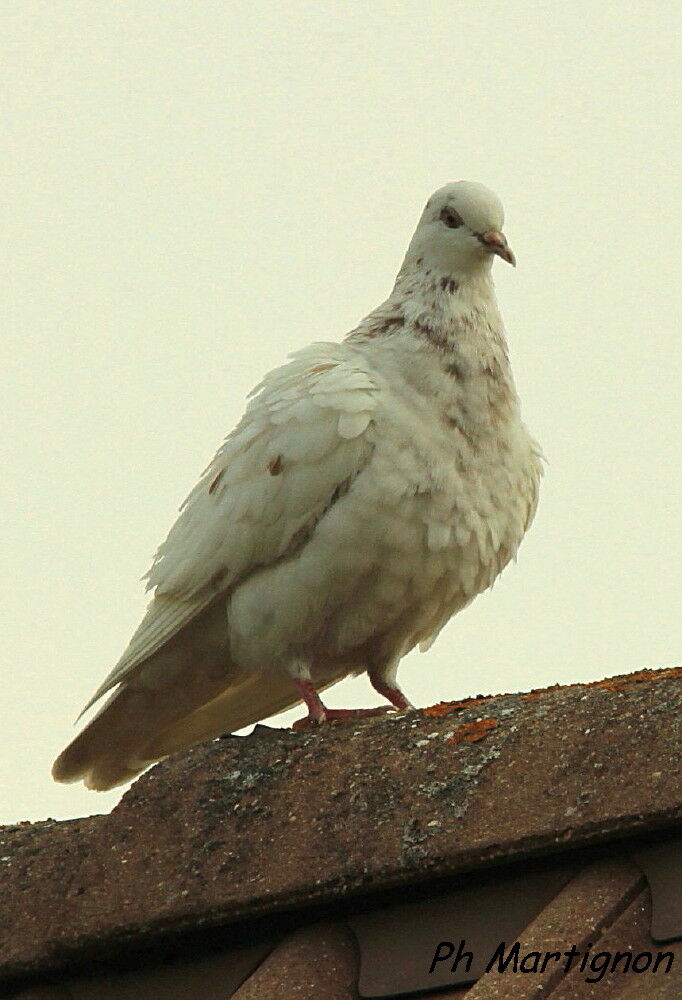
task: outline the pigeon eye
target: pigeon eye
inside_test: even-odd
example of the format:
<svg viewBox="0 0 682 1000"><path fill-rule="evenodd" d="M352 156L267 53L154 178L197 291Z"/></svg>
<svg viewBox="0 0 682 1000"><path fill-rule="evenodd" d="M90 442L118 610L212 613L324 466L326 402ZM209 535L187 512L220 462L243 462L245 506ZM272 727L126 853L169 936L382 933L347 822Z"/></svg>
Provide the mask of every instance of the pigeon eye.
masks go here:
<svg viewBox="0 0 682 1000"><path fill-rule="evenodd" d="M450 228L460 228L464 223L460 216L453 210L449 208L443 208L440 214L440 219L444 224Z"/></svg>

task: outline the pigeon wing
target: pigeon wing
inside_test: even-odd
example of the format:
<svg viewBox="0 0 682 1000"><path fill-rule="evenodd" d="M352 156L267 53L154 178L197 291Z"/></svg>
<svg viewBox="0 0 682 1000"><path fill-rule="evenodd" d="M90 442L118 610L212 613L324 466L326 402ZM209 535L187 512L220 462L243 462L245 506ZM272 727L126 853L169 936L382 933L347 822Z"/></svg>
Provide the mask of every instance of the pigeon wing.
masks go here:
<svg viewBox="0 0 682 1000"><path fill-rule="evenodd" d="M132 673L220 595L227 592L258 568L270 565L287 556L303 543L345 486L363 469L372 451L370 428L376 404L377 378L364 368L359 355L346 345L317 343L293 355L290 362L270 373L254 390L242 420L227 438L181 508L180 515L160 547L146 578L154 595L145 616L121 658L83 711Z"/></svg>

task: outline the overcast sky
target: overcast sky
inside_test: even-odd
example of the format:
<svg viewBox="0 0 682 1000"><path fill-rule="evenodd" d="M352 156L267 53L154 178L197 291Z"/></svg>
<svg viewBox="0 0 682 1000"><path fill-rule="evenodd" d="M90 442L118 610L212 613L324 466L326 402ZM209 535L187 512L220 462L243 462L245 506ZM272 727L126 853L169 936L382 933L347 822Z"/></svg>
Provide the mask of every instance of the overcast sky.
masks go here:
<svg viewBox="0 0 682 1000"><path fill-rule="evenodd" d="M495 188L506 206L506 231L519 267L494 266L525 418L549 458L536 523L500 582L447 627L430 652L405 659L400 680L416 704L577 681L681 661L682 623L680 256L680 91L674 7L652 2L303 2L120 0L114 3L26 0L1 6L2 216L4 256L2 306L2 727L0 823L108 811L120 796L53 784L50 762L73 734L73 718L119 656L146 605L140 578L198 474L242 412L244 396L265 371L311 340L338 339L386 296L427 195L445 182L465 177ZM358 678L330 691L330 705L376 704L366 679Z"/></svg>

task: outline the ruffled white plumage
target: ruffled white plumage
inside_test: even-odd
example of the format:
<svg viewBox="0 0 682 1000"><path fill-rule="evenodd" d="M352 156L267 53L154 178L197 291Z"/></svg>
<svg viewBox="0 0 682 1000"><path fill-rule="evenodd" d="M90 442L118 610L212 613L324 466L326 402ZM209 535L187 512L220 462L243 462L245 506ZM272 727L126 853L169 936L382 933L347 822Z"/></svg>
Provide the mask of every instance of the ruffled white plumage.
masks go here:
<svg viewBox="0 0 682 1000"><path fill-rule="evenodd" d="M398 693L396 664L409 648L428 648L449 618L490 585L515 553L536 509L542 455L523 424L489 272L492 252L514 262L503 235L500 201L480 185L461 183L442 188L428 202L390 297L340 343L316 343L292 356L293 360L267 375L251 393L244 417L227 438L184 503L147 576L153 600L125 652L86 707L111 691L103 707L56 761L52 774L60 781L84 780L92 788L108 788L131 777L149 762L203 739L234 730L287 708L299 699L291 677L309 677L319 691L345 676L367 670L377 690Z"/></svg>
<svg viewBox="0 0 682 1000"><path fill-rule="evenodd" d="M123 680L198 614L219 594L226 592L255 569L280 560L315 523L329 505L338 487L358 475L372 448L365 435L376 403L377 379L361 369L359 354L343 344L316 343L292 355L293 361L270 373L256 389L241 421L229 435L182 506L180 515L157 553L146 578L155 595L123 655L83 711Z"/></svg>

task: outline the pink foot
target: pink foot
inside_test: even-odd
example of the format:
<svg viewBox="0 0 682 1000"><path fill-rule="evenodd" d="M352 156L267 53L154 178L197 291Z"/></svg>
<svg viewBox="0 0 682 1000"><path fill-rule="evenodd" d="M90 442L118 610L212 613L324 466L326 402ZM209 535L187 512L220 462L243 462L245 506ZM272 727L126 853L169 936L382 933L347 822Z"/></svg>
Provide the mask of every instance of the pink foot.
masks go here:
<svg viewBox="0 0 682 1000"><path fill-rule="evenodd" d="M322 702L312 681L308 679L295 678L294 683L308 709L308 716L295 722L292 728L296 730L305 729L327 722L344 721L352 721L369 717L383 715L398 706L393 701L393 706L384 706L366 709L327 709ZM400 707L405 707L409 704L403 699L406 705Z"/></svg>
<svg viewBox="0 0 682 1000"><path fill-rule="evenodd" d="M343 722L350 722L369 717L376 717L393 711L392 706L381 706L376 708L342 709L331 709L325 708L323 716L321 717L310 714L304 718L296 721L291 728L297 731L312 728L324 723Z"/></svg>
<svg viewBox="0 0 682 1000"><path fill-rule="evenodd" d="M370 682L377 692L387 699L396 710L401 711L412 710L414 707L399 688L391 685L385 681L378 677L374 676L370 673Z"/></svg>

